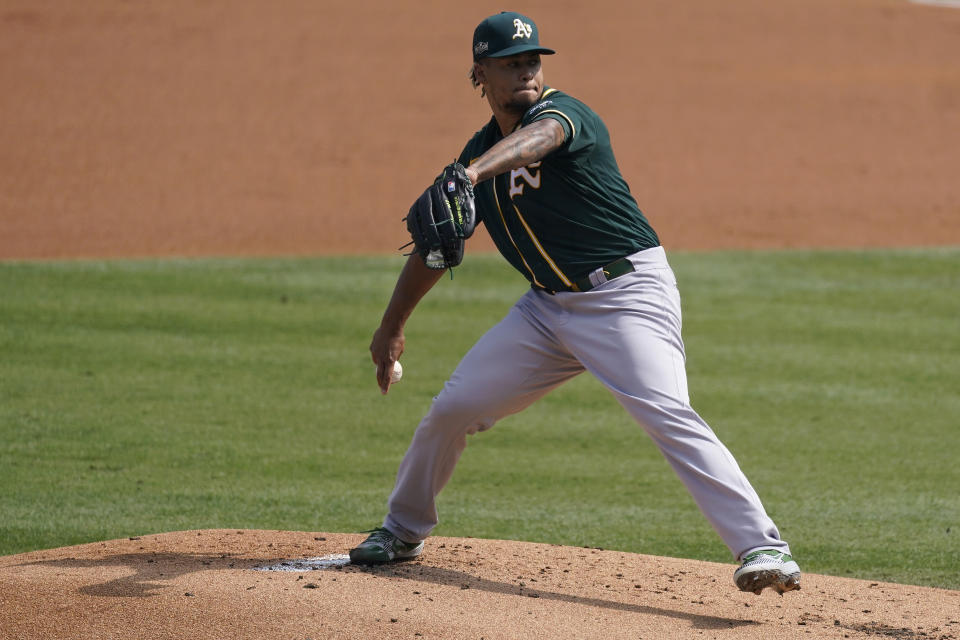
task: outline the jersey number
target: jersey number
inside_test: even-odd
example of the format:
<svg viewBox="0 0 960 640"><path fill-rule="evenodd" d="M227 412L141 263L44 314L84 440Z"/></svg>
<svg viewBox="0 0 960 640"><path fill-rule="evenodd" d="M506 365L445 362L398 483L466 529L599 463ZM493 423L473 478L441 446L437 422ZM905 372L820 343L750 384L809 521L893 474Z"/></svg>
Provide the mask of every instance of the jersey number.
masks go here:
<svg viewBox="0 0 960 640"><path fill-rule="evenodd" d="M543 161L538 161L520 169L512 170L510 176L510 187L509 194L511 198L517 195L522 195L524 188L527 184L532 188L539 189L541 182L541 173L538 169ZM531 169L535 171L532 174Z"/></svg>

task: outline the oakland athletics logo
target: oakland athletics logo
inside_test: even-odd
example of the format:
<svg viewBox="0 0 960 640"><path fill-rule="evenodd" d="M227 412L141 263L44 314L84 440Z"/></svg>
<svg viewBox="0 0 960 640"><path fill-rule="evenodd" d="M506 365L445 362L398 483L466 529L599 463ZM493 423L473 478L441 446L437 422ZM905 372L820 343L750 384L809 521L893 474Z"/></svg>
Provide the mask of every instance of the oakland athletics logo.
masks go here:
<svg viewBox="0 0 960 640"><path fill-rule="evenodd" d="M519 169L512 170L510 176L510 187L509 194L511 198L517 195L522 195L525 187L527 185L534 189L539 189L541 182L541 172L535 169L541 166L542 160ZM536 170L531 173L531 169Z"/></svg>
<svg viewBox="0 0 960 640"><path fill-rule="evenodd" d="M530 24L522 22L519 18L514 18L513 24L517 30L511 39L524 38L530 38L532 34L532 28Z"/></svg>

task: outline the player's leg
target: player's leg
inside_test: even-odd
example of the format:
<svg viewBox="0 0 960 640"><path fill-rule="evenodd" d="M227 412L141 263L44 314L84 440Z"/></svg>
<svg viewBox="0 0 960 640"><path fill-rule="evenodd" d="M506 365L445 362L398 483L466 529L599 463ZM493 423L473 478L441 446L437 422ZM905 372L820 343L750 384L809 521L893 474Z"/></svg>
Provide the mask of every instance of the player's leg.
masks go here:
<svg viewBox="0 0 960 640"><path fill-rule="evenodd" d="M538 294L530 291L502 321L488 331L463 358L419 425L398 471L396 484L389 500L389 511L383 526L405 541L418 541L426 538L439 521L434 499L449 480L466 444L466 436L488 429L498 420L523 409L555 387L583 371L583 367L555 341L538 319L550 313L549 309L531 309Z"/></svg>
<svg viewBox="0 0 960 640"><path fill-rule="evenodd" d="M740 558L759 547L790 553L754 490L731 454L689 403L681 328L680 302L673 274L664 259L662 265L640 265L641 270L614 280L587 294L570 294L563 299L571 308L571 321L562 328L562 339L587 368L602 381L652 438L690 492L700 508L735 556Z"/></svg>
<svg viewBox="0 0 960 640"><path fill-rule="evenodd" d="M617 279L582 297L565 296L565 304L570 305L571 322L561 328L565 344L609 389L650 435L722 539L742 564L733 575L738 588L759 594L767 585L780 592L799 588L800 571L762 503L732 455L690 405L687 390L683 345L680 333L680 301L675 279L664 259L663 267L640 264L641 270Z"/></svg>

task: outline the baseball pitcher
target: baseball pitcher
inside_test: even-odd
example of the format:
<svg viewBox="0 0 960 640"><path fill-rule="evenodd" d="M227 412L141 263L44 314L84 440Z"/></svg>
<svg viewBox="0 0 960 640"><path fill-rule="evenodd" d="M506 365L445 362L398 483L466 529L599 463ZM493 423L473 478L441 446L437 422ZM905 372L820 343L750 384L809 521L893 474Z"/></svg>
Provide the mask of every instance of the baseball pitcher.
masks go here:
<svg viewBox="0 0 960 640"><path fill-rule="evenodd" d="M447 167L412 206L405 220L414 245L370 346L381 392L387 393L394 364L404 351L404 325L416 305L446 271L462 261L465 241L478 223L484 224L501 254L532 285L500 322L488 331L462 359L418 426L400 467L383 524L349 554L354 563L378 563L417 557L438 521L435 498L450 479L469 435L486 430L585 370L595 376L651 437L741 566L733 574L738 588L758 594L768 586L780 593L799 588L800 569L737 462L689 402L681 328L681 309L677 283L659 239L635 201L617 166L606 125L588 106L568 94L544 84L541 56L556 53L540 44L537 26L528 16L505 11L482 21L473 33L471 78L491 107L492 118L469 140L456 162Z"/></svg>

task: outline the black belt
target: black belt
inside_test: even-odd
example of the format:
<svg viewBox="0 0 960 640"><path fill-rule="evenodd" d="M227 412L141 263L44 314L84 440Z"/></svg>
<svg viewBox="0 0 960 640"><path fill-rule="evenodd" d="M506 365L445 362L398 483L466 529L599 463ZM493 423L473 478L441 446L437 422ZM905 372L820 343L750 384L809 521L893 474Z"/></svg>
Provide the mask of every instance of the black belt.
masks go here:
<svg viewBox="0 0 960 640"><path fill-rule="evenodd" d="M607 282L621 276L635 271L634 265L628 258L624 257L614 261L603 267L602 270ZM589 291L597 286L590 281L589 274L581 278L573 281L570 287L563 291L584 292ZM557 291L534 285L535 288L540 289L548 293L553 294Z"/></svg>

